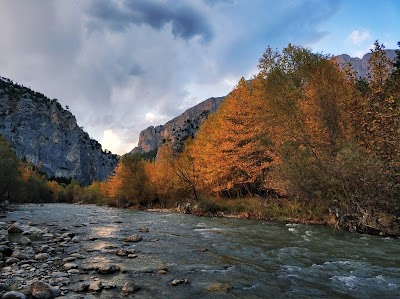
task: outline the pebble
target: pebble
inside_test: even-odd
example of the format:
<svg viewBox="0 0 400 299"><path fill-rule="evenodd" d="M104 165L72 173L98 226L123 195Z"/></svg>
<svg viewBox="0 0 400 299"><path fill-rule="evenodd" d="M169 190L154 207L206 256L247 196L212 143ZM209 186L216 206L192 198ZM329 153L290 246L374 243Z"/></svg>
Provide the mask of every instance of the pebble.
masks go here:
<svg viewBox="0 0 400 299"><path fill-rule="evenodd" d="M174 279L170 284L174 286L176 286L180 284L190 284L190 282L186 279Z"/></svg>

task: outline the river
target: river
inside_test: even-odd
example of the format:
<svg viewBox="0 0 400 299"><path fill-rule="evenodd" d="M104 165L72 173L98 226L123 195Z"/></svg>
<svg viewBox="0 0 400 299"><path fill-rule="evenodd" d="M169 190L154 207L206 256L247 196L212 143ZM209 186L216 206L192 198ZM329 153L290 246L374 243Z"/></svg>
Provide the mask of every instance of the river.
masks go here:
<svg viewBox="0 0 400 299"><path fill-rule="evenodd" d="M95 263L101 261L113 262L124 268L126 272L101 278L118 284L127 279L133 280L141 288L133 295L137 298L400 298L400 240L336 231L328 227L223 218L206 218L175 213L146 212L93 206L58 204L24 205L14 211L8 212L2 221L30 221L39 226L65 228L73 232L85 241L80 244L80 252L87 254L87 262ZM116 257L114 248L125 246L122 238L138 232L138 228L148 228L149 232L141 234L144 240L134 244L139 255L136 259ZM104 290L99 294L86 294L84 298L119 298L118 290ZM177 278L187 279L190 283L171 287L170 282ZM222 283L223 291L210 292L205 290L216 283ZM158 268L168 268L167 274L162 275L156 274Z"/></svg>

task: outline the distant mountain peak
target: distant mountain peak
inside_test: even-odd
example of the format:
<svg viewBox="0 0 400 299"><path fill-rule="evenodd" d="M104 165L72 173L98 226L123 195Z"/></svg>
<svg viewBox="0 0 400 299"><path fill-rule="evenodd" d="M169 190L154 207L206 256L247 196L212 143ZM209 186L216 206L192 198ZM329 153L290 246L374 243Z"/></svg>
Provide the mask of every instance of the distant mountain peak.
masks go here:
<svg viewBox="0 0 400 299"><path fill-rule="evenodd" d="M163 125L157 126L151 126L142 131L139 136L138 146L130 152L143 154L155 151L166 142L170 142L175 151L179 151L183 149L184 143L187 139L196 135L200 126L208 117L210 113L214 113L226 97L212 97L202 102L187 110L180 115L169 121Z"/></svg>
<svg viewBox="0 0 400 299"><path fill-rule="evenodd" d="M351 57L347 54L343 54L333 57L341 67L343 67L350 62L355 70L358 77L367 77L368 75L369 60L371 56L371 53L367 53L361 58L355 57ZM387 49L385 51L389 59L393 60L396 58L396 54L395 50Z"/></svg>

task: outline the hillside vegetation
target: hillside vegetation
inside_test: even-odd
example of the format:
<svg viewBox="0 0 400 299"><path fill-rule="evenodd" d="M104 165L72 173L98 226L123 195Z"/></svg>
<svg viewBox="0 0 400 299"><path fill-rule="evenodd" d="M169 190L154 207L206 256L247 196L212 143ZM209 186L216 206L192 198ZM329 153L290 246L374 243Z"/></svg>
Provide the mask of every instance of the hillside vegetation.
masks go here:
<svg viewBox="0 0 400 299"><path fill-rule="evenodd" d="M258 74L249 81L241 79L216 112L210 115L200 128L195 138L187 141L184 149L178 153L167 143L158 150L157 158L150 160L143 159L139 154L128 154L121 159L114 174L104 182L96 182L87 187L73 189L72 200L121 206L177 208L186 212L210 215L234 214L247 218L274 219L329 224L339 228L354 231L387 235L399 235L400 173L400 54L399 50L394 63L386 57L384 46L377 41L369 62L369 74L367 78L358 78L350 65L342 69L329 57L298 46L289 45L280 52L268 48L260 60Z"/></svg>

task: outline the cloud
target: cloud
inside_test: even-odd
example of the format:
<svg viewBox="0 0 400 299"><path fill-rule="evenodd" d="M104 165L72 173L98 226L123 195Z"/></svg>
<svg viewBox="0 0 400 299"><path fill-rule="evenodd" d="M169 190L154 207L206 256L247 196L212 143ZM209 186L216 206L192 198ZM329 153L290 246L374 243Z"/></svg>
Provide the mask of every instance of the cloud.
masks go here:
<svg viewBox="0 0 400 299"><path fill-rule="evenodd" d="M178 115L188 108L212 96L223 96L229 93L241 77L254 73L260 57L268 45L274 48L282 48L290 42L298 44L307 44L319 39L325 34L318 29L323 21L334 15L337 9L337 1L313 0L294 2L255 0L250 1L208 0L200 1L146 0L85 0L79 1L45 0L37 2L15 0L0 2L0 43L2 47L0 58L1 75L41 92L51 98L58 98L62 106L68 105L79 123L94 138L101 141L103 147L121 155L137 142L140 131L151 125L159 125Z"/></svg>
<svg viewBox="0 0 400 299"><path fill-rule="evenodd" d="M200 11L195 9L191 6L179 1L136 0L132 1L126 0L119 3L107 0L97 0L93 4L88 12L96 20L99 27L106 25L112 30L119 31L127 31L131 25L147 25L156 30L160 30L170 23L173 36L182 38L186 40L199 36L206 42L210 41L213 35L211 25L206 17Z"/></svg>
<svg viewBox="0 0 400 299"><path fill-rule="evenodd" d="M354 30L348 35L347 40L352 43L352 44L357 45L367 40L371 37L370 33L367 31Z"/></svg>
<svg viewBox="0 0 400 299"><path fill-rule="evenodd" d="M125 153L129 151L134 147L134 143L128 143L121 139L121 137L116 134L111 129L109 130L105 130L103 134L103 139L102 137L101 144L102 144L104 149L108 150L114 153Z"/></svg>

